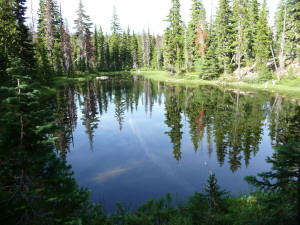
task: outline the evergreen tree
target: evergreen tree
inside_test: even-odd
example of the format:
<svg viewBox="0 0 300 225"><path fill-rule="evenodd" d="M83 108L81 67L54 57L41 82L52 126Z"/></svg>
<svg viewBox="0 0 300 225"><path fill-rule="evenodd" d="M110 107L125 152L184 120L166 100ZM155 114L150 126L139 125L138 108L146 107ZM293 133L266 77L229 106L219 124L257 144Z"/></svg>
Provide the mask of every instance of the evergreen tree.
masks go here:
<svg viewBox="0 0 300 225"><path fill-rule="evenodd" d="M85 14L84 7L82 3L82 0L80 0L79 3L79 7L77 11L76 10L77 18L74 22L75 22L76 33L77 45L79 49L79 54L76 58L80 59L79 64L79 69L83 71L87 70L86 69L86 65L88 64L89 66L89 61L91 53L90 51L91 39L90 41L91 36L90 29L92 25L90 21L90 17L89 16Z"/></svg>
<svg viewBox="0 0 300 225"><path fill-rule="evenodd" d="M227 214L226 205L226 196L228 192L224 190L220 190L220 186L217 184L217 180L214 173L210 172L209 180L207 180L207 184L204 188L205 193L204 194L196 192L194 194L188 201L187 210L189 213L194 224L226 224L222 215Z"/></svg>
<svg viewBox="0 0 300 225"><path fill-rule="evenodd" d="M142 47L142 36L141 34L137 34L138 44L137 59L137 60L139 67L142 67L143 66L143 62Z"/></svg>
<svg viewBox="0 0 300 225"><path fill-rule="evenodd" d="M85 45L85 49L86 63L88 71L90 71L92 69L95 62L95 58L94 60L95 54L95 49L93 43L93 39L92 34L88 28L86 28L85 34L85 38L86 42Z"/></svg>
<svg viewBox="0 0 300 225"><path fill-rule="evenodd" d="M200 78L205 79L212 79L218 76L219 75L219 71L218 62L216 56L217 41L216 40L215 28L213 23L211 20L210 25L210 27L208 31L208 35L206 41L207 50L206 48L206 54L202 68L200 75Z"/></svg>
<svg viewBox="0 0 300 225"><path fill-rule="evenodd" d="M219 65L224 74L230 72L231 72L231 62L232 54L233 32L232 10L229 4L230 0L220 0L219 3L216 20L215 23L216 41L217 45L216 51L216 55L218 59L219 63Z"/></svg>
<svg viewBox="0 0 300 225"><path fill-rule="evenodd" d="M285 145L278 145L274 147L275 151L272 160L269 156L266 161L273 164L272 171L258 174L263 180L258 180L256 177L252 176L245 178L248 183L252 184L264 193L266 194L266 199L261 201L262 204L268 212L268 217L264 219L270 223L275 224L300 224L300 181L299 177L300 171L300 144L296 141L291 141Z"/></svg>
<svg viewBox="0 0 300 225"><path fill-rule="evenodd" d="M300 49L298 44L300 40L300 36L299 34L300 30L299 15L300 10L300 6L299 2L290 0L283 0L279 2L278 10L276 13L276 30L275 34L276 44L276 49L278 53L279 57L279 61L280 69L283 70L285 66L285 59L288 58L295 59L299 53L299 49Z"/></svg>
<svg viewBox="0 0 300 225"><path fill-rule="evenodd" d="M138 64L138 39L137 35L133 32L131 42L131 47L132 63L132 67L133 69L137 69L139 65Z"/></svg>
<svg viewBox="0 0 300 225"><path fill-rule="evenodd" d="M143 67L147 67L148 69L150 68L151 52L151 38L149 29L147 34L144 30L143 32L141 38L142 36L142 59Z"/></svg>
<svg viewBox="0 0 300 225"><path fill-rule="evenodd" d="M204 57L205 55L205 47L204 47L206 35L206 23L205 18L206 12L201 0L193 0L193 2L191 10L191 19L188 25L187 36L187 48L189 49L189 53L186 57L190 60L187 61L191 63L191 69L195 69L195 64L198 59Z"/></svg>
<svg viewBox="0 0 300 225"><path fill-rule="evenodd" d="M119 20L116 8L117 7L113 6L113 14L111 22L111 28L112 34L119 34L121 32L121 28L119 22Z"/></svg>
<svg viewBox="0 0 300 225"><path fill-rule="evenodd" d="M157 67L158 69L162 68L164 62L163 53L163 37L157 35L155 43L156 43L157 58L156 59L157 63Z"/></svg>
<svg viewBox="0 0 300 225"><path fill-rule="evenodd" d="M104 51L105 55L104 59L105 58L104 63L105 67L104 65L104 70L110 70L111 59L110 52L110 46L109 39L108 35L106 35L104 40L105 46Z"/></svg>
<svg viewBox="0 0 300 225"><path fill-rule="evenodd" d="M36 63L34 55L34 50L31 40L30 42L29 31L25 24L25 11L26 9L25 4L26 0L12 0L8 1L2 0L0 2L1 7L0 8L0 50L0 82L10 82L11 76L7 72L7 68L11 67L11 59L16 57L21 59L21 63L25 68L28 73L34 75L36 67Z"/></svg>
<svg viewBox="0 0 300 225"><path fill-rule="evenodd" d="M68 25L67 24L63 24L62 29L63 45L63 49L65 69L66 71L70 71L72 66L72 57L73 49L72 42L72 38L70 34Z"/></svg>
<svg viewBox="0 0 300 225"><path fill-rule="evenodd" d="M45 64L49 63L50 67L49 69L42 67L42 72L47 72L50 70L56 74L61 75L63 71L62 33L62 19L56 2L52 0L40 0L40 4L38 24L37 41L38 49L37 53L38 59L41 64ZM47 60L45 60L45 49L47 53ZM49 79L45 77L44 79ZM44 69L47 71L43 71Z"/></svg>
<svg viewBox="0 0 300 225"><path fill-rule="evenodd" d="M125 63L127 55L127 45L126 47L127 41L127 36L125 31L123 29L123 33L121 37L120 50L120 58L121 68L124 69L125 69L126 65Z"/></svg>
<svg viewBox="0 0 300 225"><path fill-rule="evenodd" d="M297 58L299 64L300 58L300 44L299 46L300 40L300 2L296 0L290 0L290 5L291 5L289 13L290 14L291 22L288 23L287 32L287 36L291 43L292 43L288 49L289 53L293 59L296 58Z"/></svg>
<svg viewBox="0 0 300 225"><path fill-rule="evenodd" d="M246 22L248 18L247 5L247 0L234 0L233 3L233 17L235 34L234 37L235 53L236 59L238 66L238 80L242 79L241 78L240 70L241 68L241 62L242 58L245 53L247 48L246 35L245 29L247 25Z"/></svg>
<svg viewBox="0 0 300 225"><path fill-rule="evenodd" d="M255 40L257 33L257 24L259 17L259 4L257 0L249 0L248 3L248 12L246 24L245 29L245 33L247 45L246 50L246 57L247 63L251 64L255 58L255 54L254 47Z"/></svg>
<svg viewBox="0 0 300 225"><path fill-rule="evenodd" d="M254 44L254 48L256 55L256 60L259 65L262 65L269 57L271 52L270 47L271 39L271 33L270 28L269 28L267 19L268 13L266 6L266 0L264 0L263 3L262 7L259 14L259 18L257 24L257 31L255 40Z"/></svg>
<svg viewBox="0 0 300 225"><path fill-rule="evenodd" d="M183 126L181 123L181 117L182 109L180 106L179 101L180 101L176 96L174 92L169 92L167 96L166 97L165 108L166 112L165 116L166 116L165 124L170 128L170 131L164 133L170 137L170 138L173 145L173 153L174 157L178 162L179 164L181 157L181 141L183 132L181 130Z"/></svg>
<svg viewBox="0 0 300 225"><path fill-rule="evenodd" d="M94 68L99 68L98 64L99 62L99 57L101 57L100 53L99 52L99 36L98 31L96 25L95 25L94 29L93 38L94 54L93 58L94 60L93 65L94 63Z"/></svg>
<svg viewBox="0 0 300 225"><path fill-rule="evenodd" d="M157 40L154 36L152 37L153 43L152 55L151 59L152 57L151 62L151 67L152 69L156 69L158 68L158 64L157 60L158 62L157 57L158 59L157 50Z"/></svg>
<svg viewBox="0 0 300 225"><path fill-rule="evenodd" d="M184 60L183 61L184 55L184 36L183 23L181 19L180 10L180 5L179 0L172 0L172 6L167 17L166 21L168 22L168 26L166 30L164 32L164 39L165 43L164 58L165 68L172 74L178 73L183 66Z"/></svg>
<svg viewBox="0 0 300 225"><path fill-rule="evenodd" d="M106 67L105 66L105 38L102 29L102 27L100 26L98 34L99 38L98 36L97 48L98 54L97 58L98 60L97 66L98 64L98 70L100 71L104 71Z"/></svg>
<svg viewBox="0 0 300 225"><path fill-rule="evenodd" d="M53 121L51 109L44 107L39 101L39 94L34 83L26 73L26 69L23 67L20 59L12 59L11 66L7 71L11 75L16 87L1 89L1 97L5 93L6 98L1 102L0 138L0 151L1 155L0 172L0 197L1 201L0 212L0 220L1 224L40 224L47 223L51 224L68 223L83 223L88 222L82 220L86 211L89 199L88 192L78 188L75 179L71 177L72 173L69 167L56 156L53 151L53 139L48 135L53 132L55 127Z"/></svg>
<svg viewBox="0 0 300 225"><path fill-rule="evenodd" d="M129 26L125 35L126 39L125 37L125 46L126 46L125 50L126 54L124 55L126 55L124 63L125 66L123 67L127 70L130 70L132 67L132 54L131 49L132 49L131 45L132 41L131 42L132 37L130 33L130 31Z"/></svg>
<svg viewBox="0 0 300 225"><path fill-rule="evenodd" d="M72 57L73 61L71 65L74 69L78 71L79 70L80 70L79 60L78 62L79 58L80 60L79 53L79 49L77 45L77 41L76 34L71 34L71 43L73 51L72 52Z"/></svg>
<svg viewBox="0 0 300 225"><path fill-rule="evenodd" d="M286 39L285 35L286 33L286 24L287 10L287 6L285 1L281 0L279 3L278 7L278 11L276 13L276 21L275 40L276 38L275 46L277 47L275 47L278 52L279 64L281 72L284 69L285 65L285 58L286 52L284 52L285 43Z"/></svg>
<svg viewBox="0 0 300 225"><path fill-rule="evenodd" d="M111 24L111 30L112 34L109 39L109 44L110 50L109 48L110 56L110 69L116 71L121 69L120 54L120 37L121 37L120 33L121 29L119 23L118 15L117 14L116 7L114 6L113 10L113 14Z"/></svg>
<svg viewBox="0 0 300 225"><path fill-rule="evenodd" d="M220 187L217 183L217 180L214 173L210 172L210 175L208 180L208 184L205 186L204 191L207 193L203 196L205 196L208 202L209 207L209 211L207 221L208 224L218 224L222 221L219 221L218 214L223 211L224 211L225 207L225 205L224 196L228 194L228 192L224 190L220 191Z"/></svg>

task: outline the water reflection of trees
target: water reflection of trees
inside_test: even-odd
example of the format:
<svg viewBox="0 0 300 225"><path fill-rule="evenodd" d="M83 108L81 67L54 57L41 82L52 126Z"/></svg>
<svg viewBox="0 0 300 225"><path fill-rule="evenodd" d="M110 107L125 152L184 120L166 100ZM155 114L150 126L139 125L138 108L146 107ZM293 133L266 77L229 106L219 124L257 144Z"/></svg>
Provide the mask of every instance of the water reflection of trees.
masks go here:
<svg viewBox="0 0 300 225"><path fill-rule="evenodd" d="M93 150L93 143L94 131L98 128L98 124L99 120L97 117L98 112L96 94L94 84L95 83L90 81L80 86L80 91L79 102L83 105L82 112L83 116L82 119L82 123L85 127L85 133L88 134L89 141L91 150ZM82 101L83 98L83 103Z"/></svg>
<svg viewBox="0 0 300 225"><path fill-rule="evenodd" d="M180 105L180 100L178 97L179 93L173 92L166 92L165 111L166 109L165 118L166 116L165 123L170 129L168 132L165 132L170 138L173 145L173 153L174 157L178 162L181 158L181 142L183 131L182 133L181 129L183 126L181 123L181 117L182 109Z"/></svg>
<svg viewBox="0 0 300 225"><path fill-rule="evenodd" d="M299 106L285 99L279 95L272 97L265 93L256 96L237 90L233 92L209 87L192 88L168 85L161 82L156 82L136 76L117 76L104 80L96 80L74 85L66 86L60 89L56 97L56 106L58 118L55 123L65 128L55 135L59 137L56 144L63 158L69 150L69 145L72 141L72 133L76 127L77 118L75 101L77 101L82 113L82 123L85 127L92 150L93 146L93 135L100 122L99 117L108 112L108 106L115 107L115 116L121 131L125 120L125 113L131 111L132 115L142 104L146 112L151 118L154 103L161 104L164 100L165 108L165 123L168 128L167 134L173 147L174 158L180 162L181 156L181 145L183 133L183 120L187 120L190 138L193 145L195 153L206 144L207 153L210 158L215 148L218 161L221 167L226 161L230 164L230 168L234 172L244 164L247 168L251 158L257 154L265 128L270 129L270 135L274 145L278 143L286 143L289 138L299 139ZM264 125L268 123L268 127Z"/></svg>
<svg viewBox="0 0 300 225"><path fill-rule="evenodd" d="M73 132L76 128L77 124L77 108L75 103L74 94L74 86L69 86L58 90L56 96L55 109L56 107L56 115L57 117L55 121L56 125L60 128L54 135L57 136L56 145L56 149L59 150L60 156L64 159L66 158L66 154L70 151L70 143L73 143Z"/></svg>

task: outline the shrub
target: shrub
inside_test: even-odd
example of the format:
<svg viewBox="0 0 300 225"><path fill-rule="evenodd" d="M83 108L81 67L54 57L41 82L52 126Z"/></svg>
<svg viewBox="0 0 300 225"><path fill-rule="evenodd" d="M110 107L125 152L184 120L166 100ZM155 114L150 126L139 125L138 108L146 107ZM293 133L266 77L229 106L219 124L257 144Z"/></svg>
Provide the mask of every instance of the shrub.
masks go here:
<svg viewBox="0 0 300 225"><path fill-rule="evenodd" d="M242 81L246 83L252 84L256 84L261 83L261 82L258 77L250 77L248 78L244 78Z"/></svg>
<svg viewBox="0 0 300 225"><path fill-rule="evenodd" d="M272 78L272 75L268 68L266 64L264 64L260 67L259 78L261 80L268 80Z"/></svg>
<svg viewBox="0 0 300 225"><path fill-rule="evenodd" d="M291 66L288 71L287 77L286 78L290 80L295 80L296 78L296 76L293 68Z"/></svg>

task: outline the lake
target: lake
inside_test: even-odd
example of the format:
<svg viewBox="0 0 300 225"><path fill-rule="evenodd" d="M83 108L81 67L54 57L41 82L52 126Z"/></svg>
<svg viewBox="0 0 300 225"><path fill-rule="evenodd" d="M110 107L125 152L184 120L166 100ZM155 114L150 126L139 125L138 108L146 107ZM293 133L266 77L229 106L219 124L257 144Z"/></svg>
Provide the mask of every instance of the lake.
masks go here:
<svg viewBox="0 0 300 225"><path fill-rule="evenodd" d="M149 199L163 197L168 191L180 200L185 199L196 191L201 192L209 176L209 170L215 173L221 188L230 191L232 195L248 194L252 190L243 179L246 175L255 175L260 172L270 170L271 166L265 162L266 157L273 154L272 146L286 141L299 135L300 108L298 100L289 100L278 94L262 91L255 93L245 92L241 90L229 90L208 86L194 88L151 81L142 77L119 75L60 87L54 99L57 117L56 124L65 128L55 134L58 138L56 145L57 153L70 164L79 185L92 190L91 197L93 201L102 203L108 211L112 210L116 202L123 202L125 206L134 209L137 204L145 203Z"/></svg>

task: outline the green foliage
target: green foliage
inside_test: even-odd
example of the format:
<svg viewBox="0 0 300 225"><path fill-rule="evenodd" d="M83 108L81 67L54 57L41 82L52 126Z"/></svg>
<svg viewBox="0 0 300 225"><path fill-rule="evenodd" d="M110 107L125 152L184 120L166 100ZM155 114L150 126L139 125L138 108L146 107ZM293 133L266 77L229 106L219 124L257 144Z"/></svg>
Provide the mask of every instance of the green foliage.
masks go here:
<svg viewBox="0 0 300 225"><path fill-rule="evenodd" d="M229 4L229 0L220 0L219 3L216 20L215 21L215 28L216 38L215 40L216 44L216 48L215 52L219 62L219 66L222 70L222 72L226 73L231 72L231 65L230 61L232 57L232 53L233 49L232 50L233 36L233 25L232 10Z"/></svg>
<svg viewBox="0 0 300 225"><path fill-rule="evenodd" d="M268 25L267 17L268 15L268 11L266 7L266 0L264 0L263 3L262 7L259 14L259 18L256 27L257 31L254 44L254 48L256 56L256 60L258 64L262 65L269 57L271 53L270 49L271 37L271 33L270 29Z"/></svg>
<svg viewBox="0 0 300 225"><path fill-rule="evenodd" d="M150 200L141 206L134 212L128 212L121 203L118 203L116 211L110 215L105 216L100 207L100 213L96 214L104 224L238 224L296 224L296 207L299 200L297 192L299 181L295 179L298 175L299 169L299 143L291 142L287 145L281 145L276 147L276 151L273 159L268 158L267 161L273 164L273 172L269 172L258 174L263 178L262 182L254 177L247 177L246 180L260 189L250 195L252 196L229 197L226 191L221 191L214 174L211 174L204 189L204 193L195 192L186 202L178 202L176 207L169 192L164 199Z"/></svg>
<svg viewBox="0 0 300 225"><path fill-rule="evenodd" d="M202 72L204 62L204 58L198 58L195 62L195 71L201 74Z"/></svg>
<svg viewBox="0 0 300 225"><path fill-rule="evenodd" d="M1 95L6 96L1 102L0 135L0 151L1 155L0 172L0 189L1 213L0 220L1 224L39 224L46 221L53 224L70 223L80 223L89 203L89 193L85 190L79 188L68 166L57 157L53 150L53 138L50 138L48 134L52 133L55 129L54 120L51 109L45 109L39 101L39 92L36 86L25 73L25 68L19 65L20 59L11 61L11 66L7 71L13 78L17 87L7 88L1 88Z"/></svg>
<svg viewBox="0 0 300 225"><path fill-rule="evenodd" d="M276 13L276 31L275 35L276 45L277 51L280 52L282 47L284 47L283 52L285 57L295 59L299 58L299 51L300 49L298 44L300 40L300 35L299 37L300 30L299 15L300 9L300 5L298 1L290 0L281 0L279 3L277 12ZM284 35L284 41L282 46L282 39ZM285 15L286 13L286 18L284 21ZM285 20L285 25L284 23ZM284 34L283 32L284 29Z"/></svg>
<svg viewBox="0 0 300 225"><path fill-rule="evenodd" d="M298 141L298 111L287 108L287 112L296 114L292 119L285 118L284 122L279 121L279 134L270 134L286 145L275 146L276 151L273 158L266 160L273 164L273 171L259 174L262 180L250 176L246 179L261 190L248 197L227 197L225 191L221 191L214 174L210 176L204 193L196 193L186 202L182 202L176 206L170 194L158 200L150 200L133 212L128 212L122 204L118 204L117 210L109 216L100 205L91 203L89 197L89 192L78 187L69 166L54 153L54 144L68 139L67 129L63 133L57 130L59 123L56 116L60 116L62 120L70 116L64 114L65 109L61 102L54 106L43 104L37 80L49 85L56 75L63 75L63 65L64 57L61 24L62 20L56 1L48 0L40 0L38 33L34 51L25 22L25 0L0 1L0 80L1 84L0 97L0 224L207 224L294 224L299 213L299 142L286 143L282 133L292 131L294 138ZM149 31L151 65L147 68L158 68L164 63L166 68L172 73L184 73L188 62L199 71L201 79L215 79L220 72L230 72L234 52L244 52L249 63L255 58L261 66L259 80L270 79L270 73L264 62L270 55L269 45L271 38L270 29L267 24L267 10L265 0L260 11L257 0L249 0L246 8L246 1L234 1L234 8L225 0L220 0L216 21L211 21L208 36L205 40L206 48L206 57L199 57L195 41L198 27L202 25L202 30L206 30L205 11L200 0L193 1L191 20L185 36L185 28L180 15L180 4L178 0L172 0L172 6L167 19L168 25L163 37L154 38ZM81 71L80 76L88 76L86 70L90 70L94 67L101 71L137 68L143 65L142 58L142 36L128 31L122 34L115 9L112 21L112 35L104 35L102 29L94 31L93 38L90 29L92 23L83 10L82 0L80 1L76 26L77 32L72 38L72 55L74 67ZM215 133L218 161L222 166L228 149L232 172L242 164L236 156L244 151L245 165L249 161L251 150L255 155L260 139L260 124L264 117L265 111L259 101L257 107L249 108L249 104L237 94L236 98L245 112L252 112L249 118L253 125L245 127L246 122L240 118L234 109L227 106L228 96L210 96L210 103L206 103L205 110L199 111L199 104L193 103L193 113L186 114L192 122L200 115L213 119L213 123L206 123L208 135L213 135L209 131L209 125L226 127L227 133L223 131ZM285 54L293 59L299 57L299 1L289 0L281 3L276 23L277 28L275 53L278 53L283 24L283 3L287 4L286 43ZM177 100L171 91L166 96L166 123L170 129L166 133L170 136L174 157L179 161L181 157L182 126L181 122L182 104L185 100L180 90L176 94L181 97ZM86 113L84 121L91 143L96 116L94 112ZM122 93L118 92L115 100L118 106L116 114L121 130L125 105L121 100ZM190 124L194 128L192 141L197 152L199 137L195 124ZM242 39L237 39L234 33L238 23L243 27ZM240 141L233 146L232 140L225 138L233 132L238 136ZM287 78L295 78L294 71L290 68ZM298 86L299 78L286 80ZM218 106L218 112L212 115L209 109ZM67 97L57 92L57 98ZM240 136L247 130L249 136ZM164 50L160 43L165 40ZM234 118L234 123L228 118Z"/></svg>
<svg viewBox="0 0 300 225"><path fill-rule="evenodd" d="M233 36L234 42L233 41L234 48L234 52L236 55L236 63L239 69L238 71L240 71L241 65L243 64L244 58L244 53L246 52L247 46L246 28L247 24L248 15L247 4L248 2L244 0L234 0L233 3L233 13L234 31L235 31ZM240 80L241 76L238 72L238 79Z"/></svg>
<svg viewBox="0 0 300 225"><path fill-rule="evenodd" d="M247 20L245 26L245 34L247 46L246 51L246 58L248 65L252 65L254 63L255 55L255 51L254 49L256 36L257 34L257 25L256 25L259 19L259 4L257 0L250 0L249 2L248 0L247 12L248 10Z"/></svg>
<svg viewBox="0 0 300 225"><path fill-rule="evenodd" d="M181 70L179 69L183 67L183 60L184 54L183 56L184 38L184 31L183 27L184 25L181 19L180 10L180 5L179 0L172 0L172 6L169 12L169 14L166 21L168 22L168 26L164 33L165 47L164 51L165 67L173 76L176 72L178 72Z"/></svg>
<svg viewBox="0 0 300 225"><path fill-rule="evenodd" d="M206 56L204 59L204 61L201 69L200 78L209 80L215 78L219 76L220 71L218 65L218 60L216 56L215 58L216 53L216 49L217 41L216 43L215 25L211 23L208 31L207 42L208 47L206 51Z"/></svg>
<svg viewBox="0 0 300 225"><path fill-rule="evenodd" d="M198 193L196 192L189 200L187 204L187 211L190 215L193 222L193 224L225 224L224 217L223 217L226 212L226 200L225 196L229 193L225 191L219 191L220 187L217 183L217 179L215 178L215 174L211 174L204 189L207 194Z"/></svg>
<svg viewBox="0 0 300 225"><path fill-rule="evenodd" d="M56 2L52 0L40 0L40 4L38 24L37 41L37 58L40 66L39 69L40 74L44 75L41 80L42 81L48 80L54 72L57 75L62 75L63 71L63 65L62 42L61 44L62 36L61 23L62 19Z"/></svg>
<svg viewBox="0 0 300 225"><path fill-rule="evenodd" d="M250 77L248 78L244 78L242 81L246 83L253 84L257 84L261 83L261 79L260 81L259 77L252 77L254 78Z"/></svg>
<svg viewBox="0 0 300 225"><path fill-rule="evenodd" d="M293 87L298 88L300 85L300 76L296 76L296 78L291 80L292 79L283 79L279 82L282 84L288 87Z"/></svg>
<svg viewBox="0 0 300 225"><path fill-rule="evenodd" d="M76 62L78 59L79 61L77 65L77 69L81 70L82 71L90 70L90 61L92 57L92 53L91 34L90 29L92 25L91 21L90 23L90 18L85 12L82 0L80 0L79 3L79 7L77 11L76 10L77 17L78 18L74 21L76 30L75 37L76 43L75 47L77 47L79 51L77 57L75 58Z"/></svg>
<svg viewBox="0 0 300 225"><path fill-rule="evenodd" d="M4 82L8 83L11 81L11 77L7 73L6 69L10 67L10 62L12 62L14 58L20 58L25 70L30 74L35 75L35 64L34 51L33 46L29 38L29 32L28 28L25 24L25 0L11 1L1 0L0 3L1 7L0 8L0 50L0 82Z"/></svg>
<svg viewBox="0 0 300 225"><path fill-rule="evenodd" d="M246 177L245 180L256 187L264 193L265 193L264 199L260 200L264 210L268 211L268 215L262 219L271 224L296 224L296 218L300 219L299 215L300 205L300 182L299 178L300 152L300 147L299 142L291 141L285 145L278 145L274 147L275 151L272 158L268 157L266 161L273 164L272 171L258 174L263 180L259 180L253 176Z"/></svg>
<svg viewBox="0 0 300 225"><path fill-rule="evenodd" d="M200 44L202 45L205 43L206 29L206 17L205 19L206 14L205 9L203 5L201 0L193 0L193 1L191 9L191 18L189 23L188 24L186 39L186 47L188 51L186 54L187 60L190 64L191 70L196 69L198 72L202 69L199 69L199 63L202 57L202 54L198 52ZM196 44L198 31L199 28L201 28L203 32L204 36L200 38L202 43L199 43L199 45Z"/></svg>
<svg viewBox="0 0 300 225"><path fill-rule="evenodd" d="M268 80L272 78L272 75L268 68L266 64L263 64L260 68L259 76L258 76L260 80Z"/></svg>
<svg viewBox="0 0 300 225"><path fill-rule="evenodd" d="M288 71L287 78L287 79L291 80L295 80L296 78L296 77L293 67L290 67Z"/></svg>
<svg viewBox="0 0 300 225"><path fill-rule="evenodd" d="M121 32L121 30L119 22L118 16L115 5L113 8L113 14L111 22L111 30L113 34L116 34Z"/></svg>

